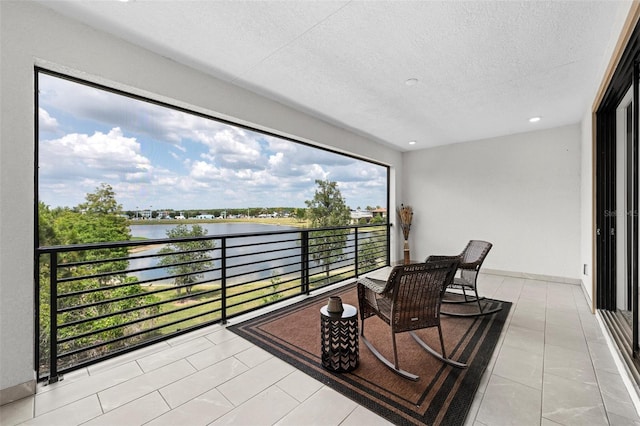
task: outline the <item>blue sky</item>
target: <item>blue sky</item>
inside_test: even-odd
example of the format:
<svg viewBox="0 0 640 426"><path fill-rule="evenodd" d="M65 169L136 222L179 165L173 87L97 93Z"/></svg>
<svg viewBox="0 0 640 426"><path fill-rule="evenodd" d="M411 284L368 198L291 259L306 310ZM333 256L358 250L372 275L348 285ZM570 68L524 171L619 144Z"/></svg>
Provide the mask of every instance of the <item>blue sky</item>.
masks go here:
<svg viewBox="0 0 640 426"><path fill-rule="evenodd" d="M92 192L103 182L112 185L119 203L125 210L146 209L204 209L258 207L305 207L304 201L313 198L316 178L336 181L349 207L386 206L387 175L385 167L207 119L40 73L39 78L39 199L51 207L76 205L84 201L86 193Z"/></svg>

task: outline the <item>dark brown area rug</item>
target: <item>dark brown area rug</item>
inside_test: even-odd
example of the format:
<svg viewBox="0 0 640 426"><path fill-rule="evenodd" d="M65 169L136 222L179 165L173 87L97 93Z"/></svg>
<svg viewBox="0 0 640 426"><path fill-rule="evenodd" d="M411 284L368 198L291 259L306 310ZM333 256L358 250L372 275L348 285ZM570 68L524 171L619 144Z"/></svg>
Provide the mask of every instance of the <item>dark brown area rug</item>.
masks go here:
<svg viewBox="0 0 640 426"><path fill-rule="evenodd" d="M483 374L498 341L512 303L488 299L483 301L490 306L502 305L502 310L492 315L470 318L442 316L441 321L447 353L452 359L469 364L468 369L458 369L444 364L425 351L406 333L397 334L400 367L421 377L417 382L402 378L387 368L360 342L358 368L348 373L334 373L321 366L320 308L327 304L329 296L338 295L347 304L358 306L355 283L311 298L299 303L229 327L234 332L381 416L398 425L426 424L431 425L463 425ZM392 360L390 328L378 318L368 318L366 322L365 334L383 355ZM436 327L416 332L428 345L439 350L440 346ZM446 304L447 310L466 309L465 305Z"/></svg>

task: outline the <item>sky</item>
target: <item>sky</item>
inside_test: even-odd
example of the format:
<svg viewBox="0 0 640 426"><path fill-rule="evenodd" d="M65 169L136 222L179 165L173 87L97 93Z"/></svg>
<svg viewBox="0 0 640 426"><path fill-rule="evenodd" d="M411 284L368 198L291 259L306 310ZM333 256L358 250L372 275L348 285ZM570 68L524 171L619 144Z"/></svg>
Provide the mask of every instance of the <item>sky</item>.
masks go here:
<svg viewBox="0 0 640 426"><path fill-rule="evenodd" d="M387 169L379 165L230 125L206 118L109 92L46 74L39 73L39 175L39 200L51 207L73 207L85 201L85 196L103 183L111 185L123 210L166 209L179 210L261 207L305 207L305 200L312 200L316 187L316 179L336 181L348 207L353 209L386 205Z"/></svg>

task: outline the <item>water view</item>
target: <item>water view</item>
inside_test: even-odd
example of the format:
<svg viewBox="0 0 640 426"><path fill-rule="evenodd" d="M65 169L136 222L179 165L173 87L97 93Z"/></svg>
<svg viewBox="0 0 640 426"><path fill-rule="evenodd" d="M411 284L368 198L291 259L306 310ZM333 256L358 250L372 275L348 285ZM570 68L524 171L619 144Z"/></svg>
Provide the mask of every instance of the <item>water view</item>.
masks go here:
<svg viewBox="0 0 640 426"><path fill-rule="evenodd" d="M247 233L254 233L285 230L292 230L297 229L293 227L277 225L245 222L237 223L232 223L225 222L221 223L199 223L200 226L207 231L207 235L227 235ZM131 235L134 237L139 237L151 239L158 239L167 238L166 232L181 223L177 220L175 225L169 224L137 225L130 225Z"/></svg>
<svg viewBox="0 0 640 426"><path fill-rule="evenodd" d="M300 260L299 233L295 233L273 236L248 236L228 239L227 246L227 272L228 284L258 280L268 279L275 274L282 274L298 270ZM207 231L207 235L229 236L249 233L254 234L263 232L297 230L293 227L253 223L201 223L200 226ZM151 256L157 254L165 245L142 246L130 255L134 257L147 256L151 257L138 258L130 260L130 269L148 268L157 267L160 258ZM162 224L151 225L130 225L131 237L140 237L150 239L160 239L167 238L166 232L178 225ZM156 280L155 284L170 284L174 281L166 276L170 275L168 268L158 267L150 270L135 272L131 274L141 281ZM214 268L220 268L220 240L216 240L216 250L211 253L211 257L215 259ZM209 280L218 280L221 276L220 270L205 273L204 279ZM256 252L255 246L269 243L270 252ZM276 243L271 243L275 239L283 241ZM275 256L273 250L277 250Z"/></svg>

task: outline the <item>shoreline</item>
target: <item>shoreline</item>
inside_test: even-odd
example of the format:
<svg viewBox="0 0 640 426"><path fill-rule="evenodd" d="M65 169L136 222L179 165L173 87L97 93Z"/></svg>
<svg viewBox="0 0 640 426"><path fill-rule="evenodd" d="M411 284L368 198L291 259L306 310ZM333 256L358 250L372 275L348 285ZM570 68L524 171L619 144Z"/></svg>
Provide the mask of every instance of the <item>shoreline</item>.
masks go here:
<svg viewBox="0 0 640 426"><path fill-rule="evenodd" d="M128 251L130 254L133 253L138 253L150 250L156 248L164 246L166 244L151 244L147 245L142 245L131 247L130 247Z"/></svg>

